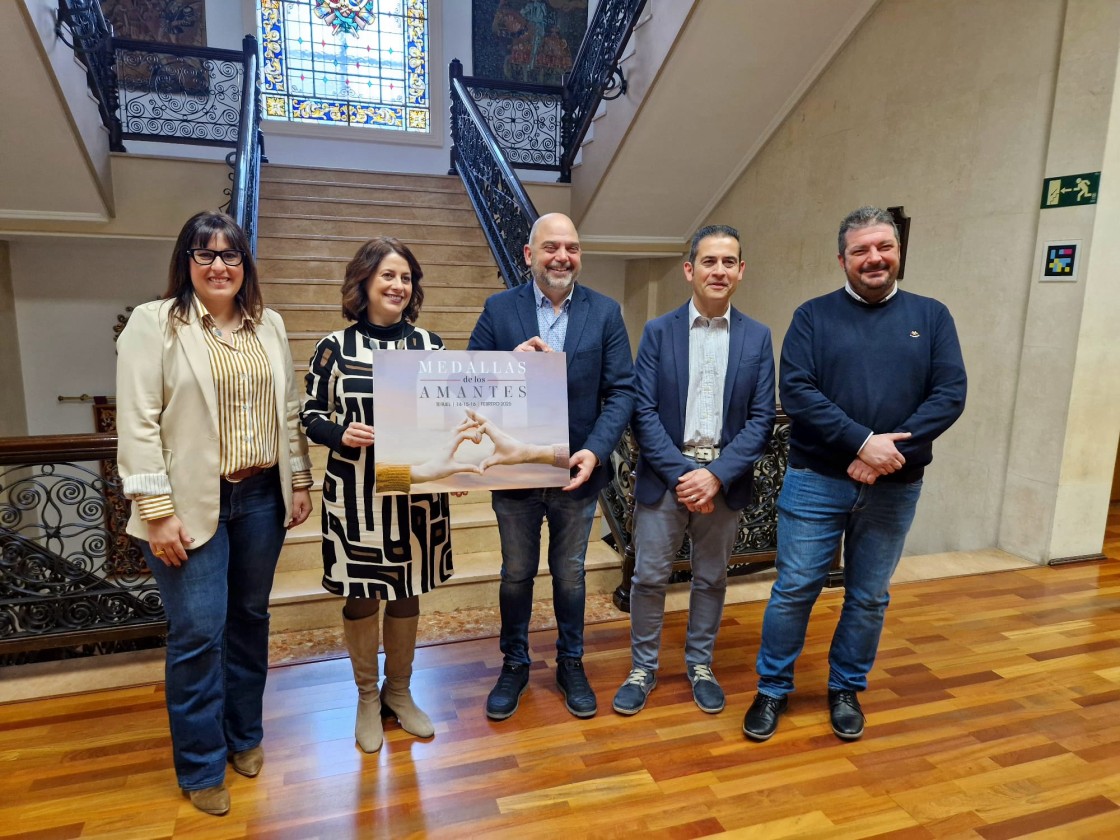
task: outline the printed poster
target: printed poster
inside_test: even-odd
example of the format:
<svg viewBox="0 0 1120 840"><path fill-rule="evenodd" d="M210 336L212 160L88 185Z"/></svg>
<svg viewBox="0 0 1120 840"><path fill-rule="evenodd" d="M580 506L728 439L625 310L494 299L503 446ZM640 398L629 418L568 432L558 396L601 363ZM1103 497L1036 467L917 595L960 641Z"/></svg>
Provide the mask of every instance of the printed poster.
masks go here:
<svg viewBox="0 0 1120 840"><path fill-rule="evenodd" d="M375 353L373 366L376 443L375 450L378 493L432 493L462 490L561 487L570 483L566 367L565 353L439 350Z"/></svg>

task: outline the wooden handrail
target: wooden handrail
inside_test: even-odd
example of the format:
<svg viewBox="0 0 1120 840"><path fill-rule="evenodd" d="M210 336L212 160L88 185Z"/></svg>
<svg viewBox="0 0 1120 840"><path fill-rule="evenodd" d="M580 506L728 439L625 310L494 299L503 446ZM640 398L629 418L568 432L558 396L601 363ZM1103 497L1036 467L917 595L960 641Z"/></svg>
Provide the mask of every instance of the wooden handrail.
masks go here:
<svg viewBox="0 0 1120 840"><path fill-rule="evenodd" d="M0 466L46 464L67 461L82 461L112 459L116 457L118 438L117 433L94 433L90 434L50 435L0 438Z"/></svg>

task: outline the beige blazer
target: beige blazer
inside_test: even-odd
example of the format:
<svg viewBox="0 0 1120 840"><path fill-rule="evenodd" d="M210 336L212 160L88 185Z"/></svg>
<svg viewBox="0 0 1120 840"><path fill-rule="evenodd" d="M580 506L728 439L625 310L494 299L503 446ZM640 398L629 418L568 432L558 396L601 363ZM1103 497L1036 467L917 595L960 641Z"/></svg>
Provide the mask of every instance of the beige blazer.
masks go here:
<svg viewBox="0 0 1120 840"><path fill-rule="evenodd" d="M172 494L176 514L197 548L211 538L217 529L220 500L220 458L217 399L205 337L194 306L189 308L189 321L172 333L169 327L170 299L141 305L134 310L117 342L117 398L118 466L126 496ZM256 331L272 367L279 436L278 465L285 506L285 522L291 517L293 471L310 468L307 442L298 423L299 403L284 323L276 312L266 309ZM126 531L133 536L147 541L149 531L134 504Z"/></svg>

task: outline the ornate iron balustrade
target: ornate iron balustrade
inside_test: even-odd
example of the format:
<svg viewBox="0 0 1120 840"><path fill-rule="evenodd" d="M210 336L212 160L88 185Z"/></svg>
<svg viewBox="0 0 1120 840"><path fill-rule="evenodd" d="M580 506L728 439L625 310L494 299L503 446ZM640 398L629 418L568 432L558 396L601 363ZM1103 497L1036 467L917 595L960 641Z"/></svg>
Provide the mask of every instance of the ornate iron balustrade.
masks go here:
<svg viewBox="0 0 1120 840"><path fill-rule="evenodd" d="M646 4L646 0L600 0L591 23L574 60L572 70L565 79L565 110L562 131L563 156L561 162L561 181L570 181L571 168L601 100L615 98L626 91L626 82L619 67L623 51Z"/></svg>
<svg viewBox="0 0 1120 840"><path fill-rule="evenodd" d="M562 159L561 128L563 117L563 96L561 87L502 82L469 77L461 77L464 86L497 140L505 158L511 166L526 169L558 170Z"/></svg>
<svg viewBox="0 0 1120 840"><path fill-rule="evenodd" d="M527 282L529 275L522 254L522 245L528 241L531 226L539 215L503 154L498 140L465 84L460 61L454 60L450 64L451 92L452 174L459 173L507 287L512 287Z"/></svg>
<svg viewBox="0 0 1120 840"><path fill-rule="evenodd" d="M462 66L456 59L452 63L451 78L460 80L488 123L507 162L517 168L559 171L561 182L570 182L572 166L600 101L626 93L626 82L617 63L647 0L601 0L564 85L540 85L462 76Z"/></svg>
<svg viewBox="0 0 1120 840"><path fill-rule="evenodd" d="M237 142L242 110L244 68L243 55L240 51L152 43L114 38L112 42L115 57L119 115L123 138L165 142L186 142L202 145L234 146Z"/></svg>
<svg viewBox="0 0 1120 840"><path fill-rule="evenodd" d="M87 83L97 102L103 123L108 130L111 151L124 152L120 122L118 116L119 107L115 63L112 42L112 31L103 13L99 0L59 0L56 33L68 46L72 48L87 68ZM62 30L69 29L70 41L66 40Z"/></svg>
<svg viewBox="0 0 1120 840"><path fill-rule="evenodd" d="M247 233L255 254L260 164L265 160L260 126L261 108L259 57L256 38L245 36L241 51L148 42L115 38L97 0L59 0L57 35L72 48L87 67L89 84L109 133L112 151L125 152L122 138L228 147L235 148L226 158L232 170L228 204L223 205Z"/></svg>
<svg viewBox="0 0 1120 840"><path fill-rule="evenodd" d="M256 39L252 36L246 36L243 41L242 61L243 65L242 76L244 90L248 95L244 97L239 117L238 145L231 161L228 155L227 160L233 171L229 207L230 213L246 233L254 255L257 247L257 213L259 194L260 166L264 158L264 141L260 126L262 115L262 99L260 85L260 66Z"/></svg>
<svg viewBox="0 0 1120 840"><path fill-rule="evenodd" d="M0 438L0 665L17 660L27 651L66 648L97 648L103 651L127 640L164 635L166 625L160 596L138 550L124 531L128 512L115 463L117 436L113 434ZM96 469L81 463L101 462Z"/></svg>
<svg viewBox="0 0 1120 840"><path fill-rule="evenodd" d="M735 547L728 565L728 575L749 574L771 567L776 554L777 540L777 502L788 461L790 426L789 417L778 409L773 434L764 456L755 465L753 504L740 515ZM628 428L612 456L616 476L599 497L615 548L623 558L623 579L613 596L614 603L621 610L629 612L630 584L634 572L635 556L632 539L634 506L635 468L639 450L632 431ZM690 562L691 544L686 537L675 558L670 582L688 581L691 577Z"/></svg>

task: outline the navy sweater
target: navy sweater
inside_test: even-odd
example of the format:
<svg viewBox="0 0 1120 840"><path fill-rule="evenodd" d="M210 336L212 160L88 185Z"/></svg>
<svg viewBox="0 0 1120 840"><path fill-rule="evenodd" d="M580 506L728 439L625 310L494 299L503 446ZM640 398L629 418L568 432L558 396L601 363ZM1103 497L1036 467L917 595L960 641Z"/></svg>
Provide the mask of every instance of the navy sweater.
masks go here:
<svg viewBox="0 0 1120 840"><path fill-rule="evenodd" d="M869 434L906 431L913 436L895 444L907 462L901 470L878 480L911 482L919 479L932 459L932 442L963 413L966 393L966 374L955 326L947 307L933 299L901 291L885 302L871 305L859 302L842 288L804 303L796 310L782 347L779 390L782 407L791 418L790 465L829 475L843 476Z"/></svg>

